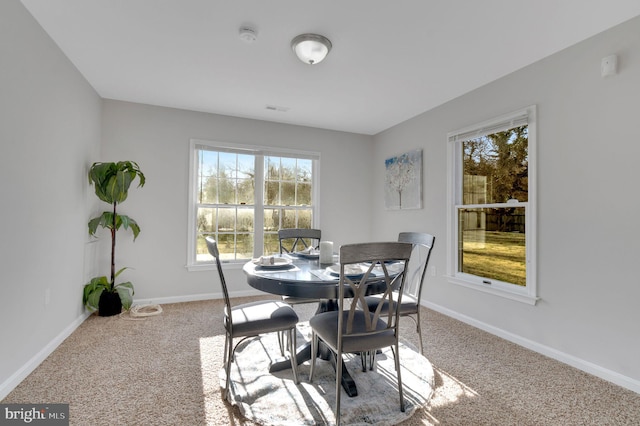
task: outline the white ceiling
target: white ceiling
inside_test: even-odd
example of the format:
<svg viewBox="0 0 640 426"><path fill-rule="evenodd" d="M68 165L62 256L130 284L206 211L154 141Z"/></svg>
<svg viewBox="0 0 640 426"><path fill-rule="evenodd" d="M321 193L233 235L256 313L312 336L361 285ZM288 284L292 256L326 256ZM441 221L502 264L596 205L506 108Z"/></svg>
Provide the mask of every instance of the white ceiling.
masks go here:
<svg viewBox="0 0 640 426"><path fill-rule="evenodd" d="M322 0L21 0L27 8L100 95L105 98L373 135L397 124L640 14L640 0ZM309 32L319 33L331 39L334 48L323 62L313 66L301 63L292 52L289 41L296 35ZM257 41L249 45L238 37L240 26L252 25L258 33ZM593 64L594 72L599 72L599 61ZM288 110L267 110L267 105Z"/></svg>

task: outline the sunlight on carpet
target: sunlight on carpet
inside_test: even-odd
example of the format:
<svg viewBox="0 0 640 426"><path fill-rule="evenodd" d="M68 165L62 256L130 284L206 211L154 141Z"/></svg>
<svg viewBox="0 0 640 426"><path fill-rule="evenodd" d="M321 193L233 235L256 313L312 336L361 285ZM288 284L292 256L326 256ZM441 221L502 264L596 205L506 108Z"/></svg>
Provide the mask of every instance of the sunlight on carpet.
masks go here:
<svg viewBox="0 0 640 426"><path fill-rule="evenodd" d="M236 350L236 363L232 364L229 402L236 405L246 418L265 425L302 425L335 424L334 410L335 404L335 372L328 361L318 360L316 364L316 373L313 384L308 383L310 365L308 361L299 366L299 386L294 384L291 370L287 369L273 374L269 373L269 365L281 356L275 333L244 341ZM345 355L346 366L358 386L359 396L350 399L342 390L342 423L353 425L366 424L393 425L410 418L417 409L427 405L433 393L434 372L429 361L408 346L401 344L400 352L401 370L406 410L401 413L392 351L388 348L376 357L376 370L362 372L359 356ZM220 397L219 388L224 386L224 370L216 371L206 366L214 366L214 356L221 356L223 340L209 338L201 340L201 356L205 402L208 407L211 397ZM298 325L298 345L310 340L310 330L306 322Z"/></svg>

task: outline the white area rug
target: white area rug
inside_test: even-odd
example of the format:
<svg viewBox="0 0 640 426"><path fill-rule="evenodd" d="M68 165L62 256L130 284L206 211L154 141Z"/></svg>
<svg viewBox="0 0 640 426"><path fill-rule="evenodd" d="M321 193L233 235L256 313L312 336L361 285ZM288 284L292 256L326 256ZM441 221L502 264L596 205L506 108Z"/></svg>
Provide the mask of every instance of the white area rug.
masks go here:
<svg viewBox="0 0 640 426"><path fill-rule="evenodd" d="M296 386L293 381L291 368L271 374L268 369L272 361L280 358L276 334L272 334L244 341L236 351L236 363L232 364L229 402L238 406L244 416L263 425L335 425L335 373L330 362L318 359L313 384L308 383L310 365L308 361L300 365L298 370L300 383ZM427 404L433 392L434 373L430 362L411 348L401 344L400 351L401 371L406 411L401 413L393 357L390 347L376 356L376 369L362 373L360 356L345 355L346 366L358 387L358 396L350 398L341 387L341 422L346 425L394 425L409 418L419 408ZM310 340L310 329L307 322L298 325L298 345ZM224 387L224 370L220 371L220 385Z"/></svg>

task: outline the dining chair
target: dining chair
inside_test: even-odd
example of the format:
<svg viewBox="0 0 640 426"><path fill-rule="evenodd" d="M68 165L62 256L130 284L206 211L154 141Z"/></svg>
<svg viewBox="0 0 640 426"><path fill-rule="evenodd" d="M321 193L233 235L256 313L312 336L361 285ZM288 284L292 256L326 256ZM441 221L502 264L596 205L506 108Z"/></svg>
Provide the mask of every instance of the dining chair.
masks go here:
<svg viewBox="0 0 640 426"><path fill-rule="evenodd" d="M317 248L321 239L321 229L295 228L285 228L278 231L280 254L288 253L292 253L296 251L302 251L311 248ZM318 303L318 299L305 298L283 295L282 300L290 305L310 303Z"/></svg>
<svg viewBox="0 0 640 426"><path fill-rule="evenodd" d="M312 330L311 353L317 353L320 338L336 355L336 397L335 410L336 424L340 424L340 406L342 371L342 356L347 353L374 354L378 348L393 347L396 371L401 412L405 410L400 369L399 342L399 312L393 308L402 300L395 300L396 295L401 298L412 249L412 244L400 242L379 242L342 245L339 250L340 258L340 271L338 289L338 310L317 314L308 321ZM366 295L371 291L372 286L384 289L378 306L368 310L369 305L364 303ZM312 357L309 379L311 383L314 377L316 357ZM386 302L390 308L383 314L381 305ZM372 369L375 362L375 354L372 361ZM394 292L395 287L399 289L400 293ZM364 307L359 308L359 301Z"/></svg>
<svg viewBox="0 0 640 426"><path fill-rule="evenodd" d="M216 240L210 237L205 238L209 253L214 257L216 264L223 293L225 305L223 317L225 332L225 344L223 364L225 368L226 376L225 388L223 398L227 397L229 389L231 364L234 360L234 354L237 346L245 339L267 333L275 332L280 333L287 332L289 356L295 384L299 383L297 371L296 350L296 328L299 318L291 306L280 301L259 301L233 306L231 305L225 278L222 269ZM234 346L233 342L235 338L242 338Z"/></svg>
<svg viewBox="0 0 640 426"><path fill-rule="evenodd" d="M285 228L278 231L279 244L280 248L280 254L304 250L312 247L317 249L321 236L321 229L295 228Z"/></svg>
<svg viewBox="0 0 640 426"><path fill-rule="evenodd" d="M419 339L419 349L421 354L423 354L423 342L421 330L420 311L420 301L427 268L430 257L435 241L435 237L429 233L409 232L401 232L398 237L399 242L411 243L413 246L412 259L418 260L412 264L417 265L413 271L405 286L399 311L400 316L412 318L416 325L416 329ZM381 295L372 295L365 298L367 304L370 310L378 306L380 302ZM388 304L383 302L382 307L382 313L388 311ZM393 299L399 300L397 293Z"/></svg>

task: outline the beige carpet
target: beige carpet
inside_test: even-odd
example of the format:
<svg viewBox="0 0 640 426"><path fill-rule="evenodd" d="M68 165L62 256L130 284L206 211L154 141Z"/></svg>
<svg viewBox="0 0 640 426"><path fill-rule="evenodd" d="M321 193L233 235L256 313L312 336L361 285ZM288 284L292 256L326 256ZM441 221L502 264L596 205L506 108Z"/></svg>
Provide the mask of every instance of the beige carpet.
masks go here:
<svg viewBox="0 0 640 426"><path fill-rule="evenodd" d="M224 336L220 321L223 304L220 300L164 305L162 314L142 321L126 320L118 317L104 318L93 316L86 321L28 377L1 402L6 403L70 403L71 425L253 425L239 414L238 410L222 400L219 387L205 390L203 383L217 379L221 366ZM428 408L418 410L404 425L640 425L640 395L607 382L425 308L423 312L423 330L425 342L425 355L433 364L435 375L435 391ZM214 365L202 368L201 339L212 340ZM415 331L411 320L404 320L402 336L416 346ZM296 306L303 321L313 313L312 305ZM242 303L257 298L241 298L233 302Z"/></svg>

